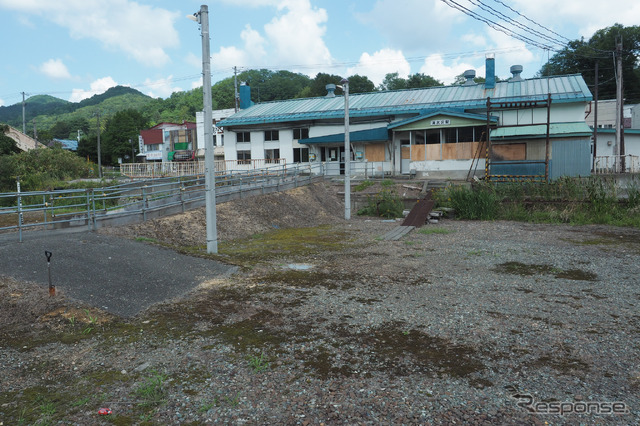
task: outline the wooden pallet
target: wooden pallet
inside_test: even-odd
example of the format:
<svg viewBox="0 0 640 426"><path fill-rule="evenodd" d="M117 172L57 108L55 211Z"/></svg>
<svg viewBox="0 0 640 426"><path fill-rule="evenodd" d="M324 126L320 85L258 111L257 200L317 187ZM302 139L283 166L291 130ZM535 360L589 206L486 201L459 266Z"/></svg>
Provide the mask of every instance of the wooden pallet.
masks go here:
<svg viewBox="0 0 640 426"><path fill-rule="evenodd" d="M412 226L398 226L384 235L383 235L382 239L385 240L392 241L396 241L403 237L405 235L412 231L416 227Z"/></svg>

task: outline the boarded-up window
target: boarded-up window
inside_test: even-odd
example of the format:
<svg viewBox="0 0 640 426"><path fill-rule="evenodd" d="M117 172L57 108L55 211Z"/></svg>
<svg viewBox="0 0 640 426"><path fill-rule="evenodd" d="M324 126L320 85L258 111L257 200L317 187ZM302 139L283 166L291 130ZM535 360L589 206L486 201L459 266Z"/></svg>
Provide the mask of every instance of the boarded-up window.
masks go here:
<svg viewBox="0 0 640 426"><path fill-rule="evenodd" d="M365 146L365 159L370 162L380 162L385 161L385 144L381 143L377 144L369 144Z"/></svg>
<svg viewBox="0 0 640 426"><path fill-rule="evenodd" d="M411 151L411 160L414 161L423 161L426 159L425 155L425 151L426 145L422 144L423 145L413 145Z"/></svg>
<svg viewBox="0 0 640 426"><path fill-rule="evenodd" d="M509 161L526 160L526 144L522 143L515 144L494 144L491 146L492 156L492 160L497 161Z"/></svg>

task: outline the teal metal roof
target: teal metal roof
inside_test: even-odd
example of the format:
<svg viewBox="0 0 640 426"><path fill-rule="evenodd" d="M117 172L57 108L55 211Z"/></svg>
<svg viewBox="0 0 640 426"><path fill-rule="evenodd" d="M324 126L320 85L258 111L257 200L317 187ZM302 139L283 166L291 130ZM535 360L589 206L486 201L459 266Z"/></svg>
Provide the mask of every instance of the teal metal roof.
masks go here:
<svg viewBox="0 0 640 426"><path fill-rule="evenodd" d="M514 139L522 137L531 138L539 138L546 137L547 131L547 124L541 124L539 125L532 125L512 127L503 127L491 130L490 136L492 140L505 139ZM592 130L585 122L573 122L569 123L551 123L549 129L550 137L588 136L592 134Z"/></svg>
<svg viewBox="0 0 640 426"><path fill-rule="evenodd" d="M386 128L392 129L426 119L434 116L443 115L456 117L482 121L486 122L487 118L486 114L467 113L462 110L457 110L438 109L429 112L423 111L418 116L392 123ZM494 116L490 116L490 120L493 122L498 122L498 117Z"/></svg>
<svg viewBox="0 0 640 426"><path fill-rule="evenodd" d="M554 103L567 102L586 102L593 98L581 74L558 76L512 81L498 82L494 89L485 89L485 84L430 87L426 88L353 94L349 97L350 117L368 117L420 113L425 110L446 109L468 110L485 108L487 97L491 97L494 102L533 100L546 100L549 92ZM226 127L341 118L344 114L344 97L296 99L256 104L233 115L218 123L218 126Z"/></svg>
<svg viewBox="0 0 640 426"><path fill-rule="evenodd" d="M350 142L377 142L389 140L388 132L386 127L379 128L359 131L349 132ZM304 139L297 141L301 144L336 143L344 142L345 137L345 133L339 133L324 136Z"/></svg>

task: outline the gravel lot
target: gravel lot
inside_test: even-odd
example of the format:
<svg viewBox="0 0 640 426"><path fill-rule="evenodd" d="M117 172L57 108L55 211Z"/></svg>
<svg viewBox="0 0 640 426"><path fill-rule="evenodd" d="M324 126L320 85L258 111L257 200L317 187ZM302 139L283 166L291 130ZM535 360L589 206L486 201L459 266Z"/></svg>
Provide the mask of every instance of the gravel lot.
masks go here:
<svg viewBox="0 0 640 426"><path fill-rule="evenodd" d="M0 277L0 424L47 422L67 424L453 424L639 424L640 391L640 230L598 226L579 227L501 222L469 222L448 220L413 231L398 242L379 238L399 224L357 217L348 222L341 219L340 202L332 190L322 185L293 194L258 197L249 203L266 214L254 215L240 204L225 206L218 215L224 237L219 259L239 265L240 272L229 278L204 281L198 289L179 299L156 305L134 318L118 318L71 299L34 297L38 285ZM177 241L204 242L204 234L161 233L162 221L109 231L175 245ZM290 225L319 227L285 229L276 212L290 205ZM530 413L534 404L541 411L562 407L564 415ZM204 211L187 213L190 221L204 220ZM622 414L593 414L593 410L609 408ZM107 417L97 414L102 406L113 410ZM301 207L315 203L312 216ZM179 216L167 220L180 224Z"/></svg>

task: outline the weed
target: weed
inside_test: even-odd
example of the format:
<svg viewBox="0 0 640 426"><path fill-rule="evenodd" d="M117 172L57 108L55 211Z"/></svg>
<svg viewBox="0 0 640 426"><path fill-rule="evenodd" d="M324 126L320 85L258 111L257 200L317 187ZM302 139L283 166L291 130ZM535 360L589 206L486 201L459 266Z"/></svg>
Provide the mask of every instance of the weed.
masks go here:
<svg viewBox="0 0 640 426"><path fill-rule="evenodd" d="M228 404L233 407L237 407L239 404L240 398L240 394L239 392L232 398L228 396L225 396L225 399Z"/></svg>
<svg viewBox="0 0 640 426"><path fill-rule="evenodd" d="M145 422L150 422L152 418L152 413L143 413L139 415L139 420L144 423Z"/></svg>
<svg viewBox="0 0 640 426"><path fill-rule="evenodd" d="M84 309L84 311L89 321L89 325L81 332L84 334L89 334L95 327L95 325L97 325L98 318L96 315L95 317L91 316L90 312L88 309Z"/></svg>
<svg viewBox="0 0 640 426"><path fill-rule="evenodd" d="M364 190L369 187L374 185L374 182L368 180L364 180L353 188L354 193L355 192L359 192Z"/></svg>
<svg viewBox="0 0 640 426"><path fill-rule="evenodd" d="M75 314L73 315L69 318L69 321L73 327L75 324L75 318L76 320Z"/></svg>
<svg viewBox="0 0 640 426"><path fill-rule="evenodd" d="M426 227L428 228L423 228L418 231L418 233L427 235L432 234L450 234L455 232L455 230L451 230L443 228L438 228Z"/></svg>
<svg viewBox="0 0 640 426"><path fill-rule="evenodd" d="M85 397L71 403L72 406L75 407L79 407L85 405L90 401L90 397Z"/></svg>
<svg viewBox="0 0 640 426"><path fill-rule="evenodd" d="M402 216L404 205L397 193L393 190L389 189L384 189L377 194L368 197L368 205L358 211L358 215L373 216L386 217L384 218L393 219Z"/></svg>
<svg viewBox="0 0 640 426"><path fill-rule="evenodd" d="M199 408L199 412L201 413L205 413L207 412L219 404L219 402L217 398L214 398L213 402L211 402L203 403Z"/></svg>
<svg viewBox="0 0 640 426"><path fill-rule="evenodd" d="M166 401L166 391L164 388L164 384L167 378L167 375L152 371L152 376L145 378L144 382L137 388L135 392L143 401L139 405L146 406L155 406L160 405Z"/></svg>
<svg viewBox="0 0 640 426"><path fill-rule="evenodd" d="M265 359L263 351L259 357L255 356L250 356L248 361L250 366L255 373L260 372L266 370L269 366L269 362Z"/></svg>
<svg viewBox="0 0 640 426"><path fill-rule="evenodd" d="M382 187L389 187L394 185L396 183L392 180L390 179L386 179L382 181L381 184Z"/></svg>

